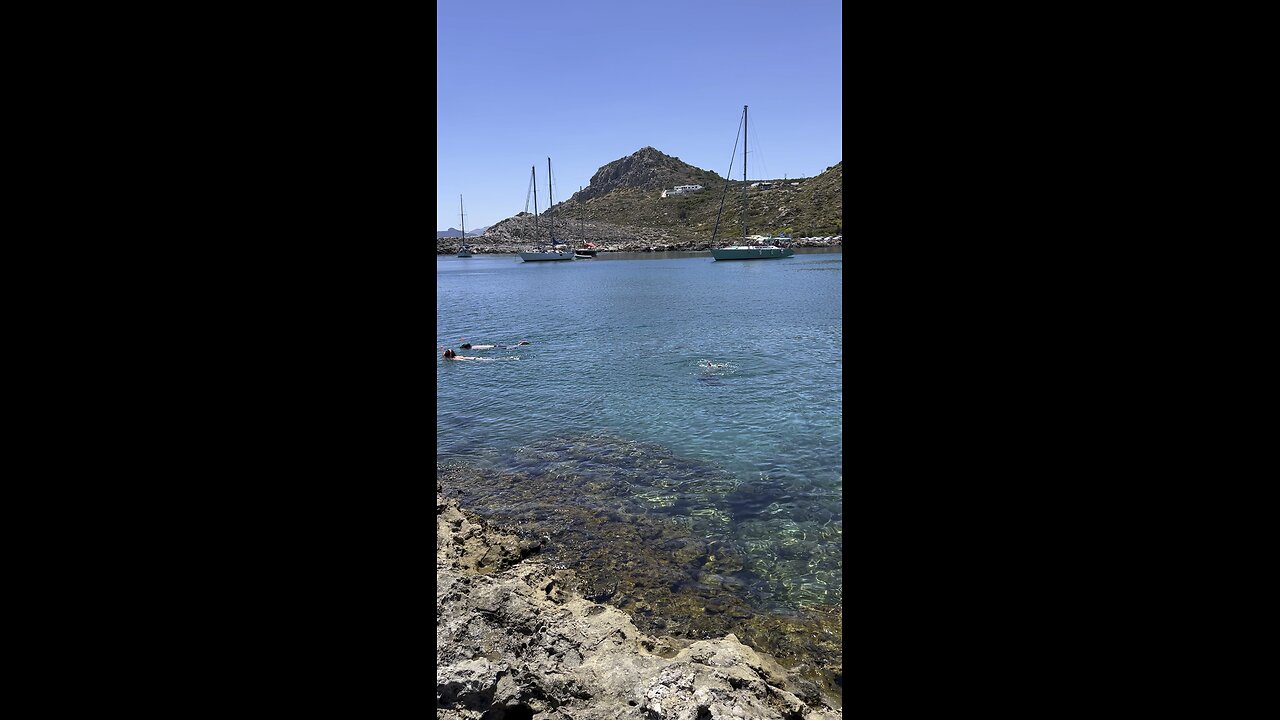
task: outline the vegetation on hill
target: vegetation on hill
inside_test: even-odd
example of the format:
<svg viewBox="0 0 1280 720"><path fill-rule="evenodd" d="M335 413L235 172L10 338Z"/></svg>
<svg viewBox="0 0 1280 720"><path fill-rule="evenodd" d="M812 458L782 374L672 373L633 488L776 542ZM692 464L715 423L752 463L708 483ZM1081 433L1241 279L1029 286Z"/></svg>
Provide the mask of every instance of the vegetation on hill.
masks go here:
<svg viewBox="0 0 1280 720"><path fill-rule="evenodd" d="M690 165L649 146L602 167L591 177L590 185L537 216L538 231L535 236L531 214L523 213L490 226L474 247L545 241L552 212L555 220L556 239L575 244L589 241L599 244L642 242L700 248L709 247L723 199L723 210L715 243L729 241L742 235L743 181L726 181L714 173ZM782 232L794 237L842 235L842 161L814 177L747 182L748 235L771 235ZM662 192L678 185L703 185L702 191L662 198Z"/></svg>
<svg viewBox="0 0 1280 720"><path fill-rule="evenodd" d="M742 180L729 181L726 195L726 181L715 174L695 167L648 147L630 156L606 165L592 177L590 185L554 207L558 218L577 219L581 212L586 218L620 226L662 230L675 240L710 240L723 195L724 207L717 237L741 236ZM747 214L748 234L771 234L783 232L793 235L820 236L842 234L842 161L813 178L794 178L748 182ZM687 184L702 184L701 191L663 198L660 191ZM749 187L757 182L770 187Z"/></svg>

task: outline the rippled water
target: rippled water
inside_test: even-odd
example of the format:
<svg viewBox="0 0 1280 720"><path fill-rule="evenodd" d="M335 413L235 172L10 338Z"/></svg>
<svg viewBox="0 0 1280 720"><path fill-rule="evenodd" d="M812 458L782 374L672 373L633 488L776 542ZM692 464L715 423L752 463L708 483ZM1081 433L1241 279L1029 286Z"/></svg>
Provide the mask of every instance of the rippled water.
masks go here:
<svg viewBox="0 0 1280 720"><path fill-rule="evenodd" d="M606 254L593 260L524 264L515 256L440 257L437 261L437 343L478 360L446 361L436 352L438 464L475 471L459 490L472 509L536 527L553 540L547 552L566 563L588 560L588 549L607 541L610 520L626 527L654 522L651 539L671 545L665 527L682 527L695 541L661 551L681 561L665 572L688 575L670 583L731 590L751 611L780 613L841 606L842 588L841 326L842 254L801 251L791 259L716 263L705 253ZM461 339L495 348L459 350ZM505 348L524 339L529 345Z"/></svg>

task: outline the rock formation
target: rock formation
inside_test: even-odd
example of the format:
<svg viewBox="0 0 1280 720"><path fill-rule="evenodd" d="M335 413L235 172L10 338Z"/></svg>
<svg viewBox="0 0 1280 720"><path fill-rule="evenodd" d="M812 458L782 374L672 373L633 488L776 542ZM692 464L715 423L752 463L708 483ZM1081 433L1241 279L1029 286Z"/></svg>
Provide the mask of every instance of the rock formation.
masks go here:
<svg viewBox="0 0 1280 720"><path fill-rule="evenodd" d="M626 613L582 598L573 571L551 568L535 559L541 543L499 533L443 495L437 485L437 680L436 719L481 720L536 718L543 720L723 720L736 719L831 720L843 716L832 699L816 696L773 660L740 643L734 635L712 640L686 641L640 633Z"/></svg>

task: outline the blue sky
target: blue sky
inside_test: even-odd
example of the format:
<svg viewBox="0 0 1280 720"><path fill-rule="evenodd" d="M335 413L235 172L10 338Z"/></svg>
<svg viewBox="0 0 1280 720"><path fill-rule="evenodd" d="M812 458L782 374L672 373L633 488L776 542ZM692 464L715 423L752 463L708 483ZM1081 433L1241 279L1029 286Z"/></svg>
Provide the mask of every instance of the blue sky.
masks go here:
<svg viewBox="0 0 1280 720"><path fill-rule="evenodd" d="M749 105L749 178L811 177L842 160L842 14L840 0L647 0L640 2L561 0L437 0L437 230L459 226L459 194L465 200L467 229L490 226L524 209L531 166L537 166L539 211L547 207L547 157L551 157L556 201L566 200L602 166L648 146L723 176L728 168L743 105ZM733 176L741 176L740 149Z"/></svg>

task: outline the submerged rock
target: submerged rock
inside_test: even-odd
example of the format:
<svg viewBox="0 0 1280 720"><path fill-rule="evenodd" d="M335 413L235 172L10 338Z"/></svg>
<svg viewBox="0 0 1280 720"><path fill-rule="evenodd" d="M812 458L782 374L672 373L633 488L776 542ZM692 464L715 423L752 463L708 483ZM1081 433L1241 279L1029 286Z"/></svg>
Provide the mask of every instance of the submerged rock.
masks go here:
<svg viewBox="0 0 1280 720"><path fill-rule="evenodd" d="M735 635L695 641L645 634L621 610L584 599L575 572L554 569L536 558L540 545L495 531L483 521L462 511L455 500L443 497L437 488L437 719L528 718L578 720L744 718L827 720L843 716L833 701L815 691L814 685L740 642Z"/></svg>

